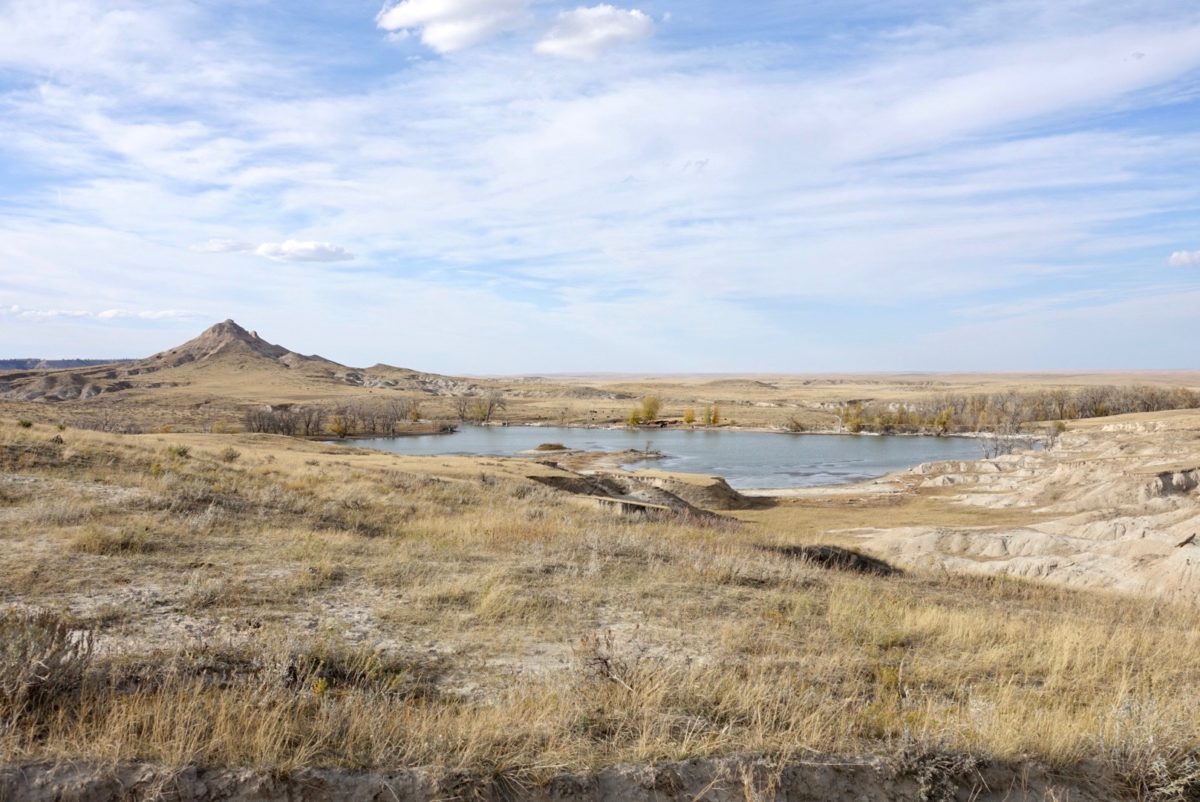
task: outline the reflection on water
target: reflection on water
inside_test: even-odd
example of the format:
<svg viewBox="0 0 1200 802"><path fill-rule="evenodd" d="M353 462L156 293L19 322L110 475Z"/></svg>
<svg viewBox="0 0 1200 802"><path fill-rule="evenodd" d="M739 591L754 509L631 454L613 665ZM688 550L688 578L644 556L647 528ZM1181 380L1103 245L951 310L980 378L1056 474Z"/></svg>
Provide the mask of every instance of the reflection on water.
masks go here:
<svg viewBox="0 0 1200 802"><path fill-rule="evenodd" d="M720 430L655 429L589 429L562 427L463 427L455 434L357 440L353 445L406 454L427 455L512 455L533 449L541 443L560 443L572 449L611 451L648 448L668 455L663 459L629 465L633 468L655 467L663 470L713 474L725 477L733 487L742 489L817 486L857 481L931 461L981 458L979 443L971 438L831 435L808 435Z"/></svg>

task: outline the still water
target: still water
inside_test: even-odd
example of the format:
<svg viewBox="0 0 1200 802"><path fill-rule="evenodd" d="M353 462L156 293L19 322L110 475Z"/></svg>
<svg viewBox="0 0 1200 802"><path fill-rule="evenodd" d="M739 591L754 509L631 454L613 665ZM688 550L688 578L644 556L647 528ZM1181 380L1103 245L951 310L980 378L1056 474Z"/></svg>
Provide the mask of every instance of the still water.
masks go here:
<svg viewBox="0 0 1200 802"><path fill-rule="evenodd" d="M931 461L982 458L978 440L956 437L809 435L722 430L642 429L592 429L561 427L488 427L464 426L453 434L355 440L356 446L414 455L479 455L510 456L531 450L543 443L561 443L569 448L596 451L647 449L663 452L666 458L629 463L627 467L720 475L738 489L802 487L854 482ZM547 452L544 458L553 459L553 452Z"/></svg>

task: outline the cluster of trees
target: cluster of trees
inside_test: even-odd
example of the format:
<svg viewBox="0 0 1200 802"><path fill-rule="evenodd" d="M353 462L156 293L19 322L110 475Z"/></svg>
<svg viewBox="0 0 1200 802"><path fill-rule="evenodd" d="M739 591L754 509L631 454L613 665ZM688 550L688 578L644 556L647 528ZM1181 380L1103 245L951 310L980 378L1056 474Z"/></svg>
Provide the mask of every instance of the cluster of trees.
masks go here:
<svg viewBox="0 0 1200 802"><path fill-rule="evenodd" d="M395 434L404 424L421 421L421 413L419 401L412 398L400 397L374 401L363 400L334 407L331 414L329 426L330 432L339 437L344 437L351 434L390 436Z"/></svg>
<svg viewBox="0 0 1200 802"><path fill-rule="evenodd" d="M243 417L244 429L249 432L275 434L290 436L314 436L323 433L325 414L323 408L315 406L304 406L298 407L282 406L280 407L263 407L246 410Z"/></svg>
<svg viewBox="0 0 1200 802"><path fill-rule="evenodd" d="M639 405L632 409L627 419L627 423L631 426L649 423L657 419L661 411L662 405L660 399L655 396L648 396L643 398ZM710 404L701 409L700 422L706 426L718 425L721 421L721 413L718 404ZM693 407L689 407L684 410L682 418L683 423L690 426L697 422L697 413Z"/></svg>
<svg viewBox="0 0 1200 802"><path fill-rule="evenodd" d="M965 395L943 395L916 402L857 402L845 405L839 410L843 425L850 431L944 434L958 432L982 432L1015 433L1025 424L1099 417L1120 414L1200 407L1200 393L1184 388L1169 388L1142 386L1095 386L1087 387Z"/></svg>
<svg viewBox="0 0 1200 802"><path fill-rule="evenodd" d="M283 406L254 408L246 411L243 420L245 430L251 432L277 434L289 436L317 436L327 432L342 438L351 434L378 435L394 435L404 423L419 421L421 415L419 403L416 399L402 397L375 401L362 400L329 408L317 406Z"/></svg>
<svg viewBox="0 0 1200 802"><path fill-rule="evenodd" d="M702 413L701 422L706 426L715 426L720 424L722 419L720 410L717 404L706 405Z"/></svg>
<svg viewBox="0 0 1200 802"><path fill-rule="evenodd" d="M496 413L507 408L507 401L499 391L492 390L480 395L467 395L457 396L454 400L454 409L460 421L469 421L477 423L489 423Z"/></svg>
<svg viewBox="0 0 1200 802"><path fill-rule="evenodd" d="M635 426L645 423L649 423L656 420L661 410L661 400L656 396L651 395L643 398L639 405L635 407L631 410L627 420L628 425Z"/></svg>

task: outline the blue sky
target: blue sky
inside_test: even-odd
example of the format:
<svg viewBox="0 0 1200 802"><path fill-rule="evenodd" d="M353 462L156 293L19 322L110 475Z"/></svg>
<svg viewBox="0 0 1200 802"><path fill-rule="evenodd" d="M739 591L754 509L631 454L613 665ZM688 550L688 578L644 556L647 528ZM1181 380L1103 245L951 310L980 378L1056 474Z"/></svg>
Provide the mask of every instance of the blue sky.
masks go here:
<svg viewBox="0 0 1200 802"><path fill-rule="evenodd" d="M596 371L693 372L1196 368L1200 313L1200 5L1182 2L722 2L577 5L539 0L408 0L398 3L0 0L0 355L60 357L149 355L229 316L288 347L360 365L384 362L443 372L494 373Z"/></svg>

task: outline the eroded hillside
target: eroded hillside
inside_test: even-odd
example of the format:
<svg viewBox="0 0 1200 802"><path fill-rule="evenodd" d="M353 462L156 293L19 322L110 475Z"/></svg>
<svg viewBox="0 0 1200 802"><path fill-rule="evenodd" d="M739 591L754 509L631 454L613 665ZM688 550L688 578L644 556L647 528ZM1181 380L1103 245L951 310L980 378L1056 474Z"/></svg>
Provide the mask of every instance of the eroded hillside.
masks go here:
<svg viewBox="0 0 1200 802"><path fill-rule="evenodd" d="M1180 412L1125 417L1076 425L1047 450L1021 453L974 462L930 464L894 481L937 492L956 506L1029 514L1029 522L1018 526L1004 525L958 526L937 524L863 529L852 533L855 543L908 566L1005 575L1200 603L1200 413Z"/></svg>

